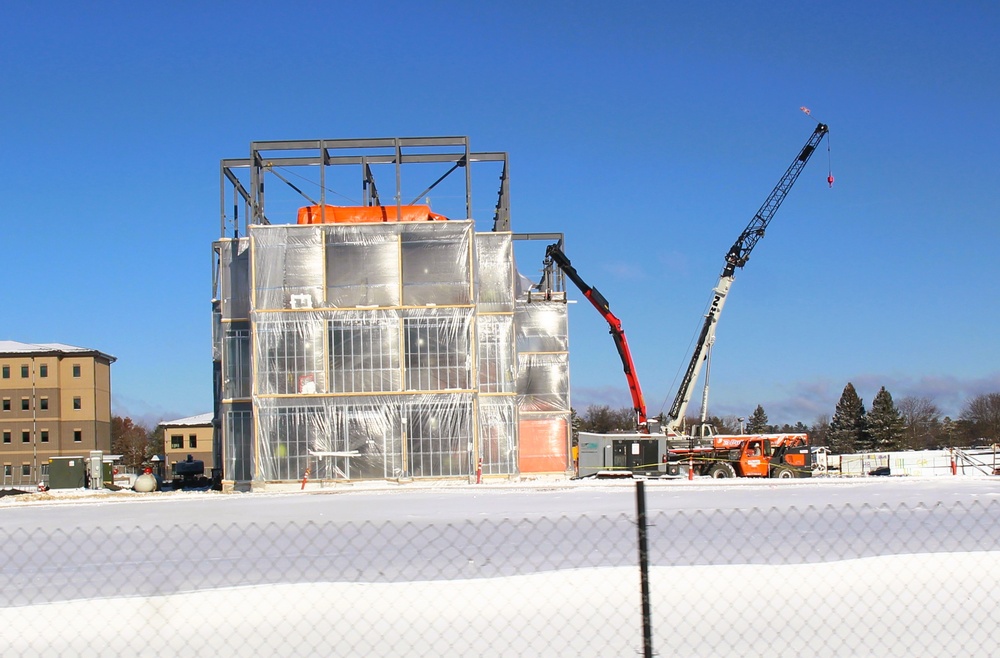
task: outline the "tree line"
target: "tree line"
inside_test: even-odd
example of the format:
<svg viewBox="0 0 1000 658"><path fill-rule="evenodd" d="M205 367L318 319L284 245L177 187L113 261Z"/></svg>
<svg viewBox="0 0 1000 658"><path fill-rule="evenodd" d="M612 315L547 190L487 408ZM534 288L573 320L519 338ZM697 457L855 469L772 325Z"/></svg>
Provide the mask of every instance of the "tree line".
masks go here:
<svg viewBox="0 0 1000 658"><path fill-rule="evenodd" d="M912 396L902 397L897 404L883 385L874 397L868 410L850 381L845 387L832 416L822 415L810 426L802 422L780 425L770 424L764 408L760 404L745 418L734 416L709 416L707 421L719 434L809 433L811 445L828 446L834 454L934 449L958 446L988 445L1000 442L1000 393L990 393L973 396L965 403L957 420L943 415L938 406L929 398ZM636 415L632 408L611 409L608 405L590 405L581 416L572 410L574 440L579 431L599 433L630 432L636 429ZM687 418L687 427L700 424L700 419Z"/></svg>

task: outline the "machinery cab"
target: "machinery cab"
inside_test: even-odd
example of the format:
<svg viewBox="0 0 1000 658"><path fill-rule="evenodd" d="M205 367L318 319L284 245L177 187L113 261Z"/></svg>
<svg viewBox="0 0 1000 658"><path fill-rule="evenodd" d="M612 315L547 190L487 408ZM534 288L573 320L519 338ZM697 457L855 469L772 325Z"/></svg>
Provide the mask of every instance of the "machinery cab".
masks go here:
<svg viewBox="0 0 1000 658"><path fill-rule="evenodd" d="M769 440L758 437L753 437L743 442L739 450L739 469L742 476L747 477L768 477L771 458L771 448Z"/></svg>

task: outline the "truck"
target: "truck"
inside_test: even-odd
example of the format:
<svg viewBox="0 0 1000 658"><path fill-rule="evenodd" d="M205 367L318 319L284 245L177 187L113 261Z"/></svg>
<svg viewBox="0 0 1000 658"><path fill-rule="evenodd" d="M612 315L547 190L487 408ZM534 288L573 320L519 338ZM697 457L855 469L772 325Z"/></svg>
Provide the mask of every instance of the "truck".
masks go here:
<svg viewBox="0 0 1000 658"><path fill-rule="evenodd" d="M665 471L668 475L677 476L685 473L716 478L751 477L786 479L810 477L814 467L811 447L806 434L783 433L779 434L732 435L713 435L711 445L693 445L688 448L671 448L665 455L667 462Z"/></svg>

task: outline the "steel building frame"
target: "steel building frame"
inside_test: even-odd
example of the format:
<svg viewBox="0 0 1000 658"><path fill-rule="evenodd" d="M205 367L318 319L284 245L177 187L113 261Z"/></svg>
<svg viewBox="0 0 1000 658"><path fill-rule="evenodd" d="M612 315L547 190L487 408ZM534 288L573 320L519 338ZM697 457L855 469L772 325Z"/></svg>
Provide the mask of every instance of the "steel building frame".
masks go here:
<svg viewBox="0 0 1000 658"><path fill-rule="evenodd" d="M276 167L319 166L320 206L326 206L326 166L351 165L361 168L364 206L383 206L371 167L377 164L395 164L395 187L391 205L398 207L408 204L401 197L402 164L419 163L449 163L453 166L410 202L414 203L459 168L465 168L465 198L467 219L472 217L471 164L483 162L502 162L499 187L493 222L493 231L505 232L510 230L508 171L508 156L506 152L474 152L470 150L468 137L406 137L363 139L336 139L251 142L251 156L245 159L223 159L220 165L220 235L225 238L226 226L231 223L235 236L246 235L247 224L270 224L265 209L265 175L269 172L295 187L275 171ZM226 182L233 187L233 216L229 217L226 210ZM250 188L249 192L234 172L238 169L250 169ZM240 200L244 206L242 234L240 230L239 212ZM337 154L350 149L351 154Z"/></svg>

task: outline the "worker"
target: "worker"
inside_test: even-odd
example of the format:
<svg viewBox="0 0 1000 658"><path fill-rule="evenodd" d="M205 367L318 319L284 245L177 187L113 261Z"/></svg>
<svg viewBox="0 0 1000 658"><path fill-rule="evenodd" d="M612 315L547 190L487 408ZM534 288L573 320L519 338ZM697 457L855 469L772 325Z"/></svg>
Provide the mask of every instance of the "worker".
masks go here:
<svg viewBox="0 0 1000 658"><path fill-rule="evenodd" d="M750 444L748 451L748 455L752 457L759 457L761 454L759 443L755 443Z"/></svg>

